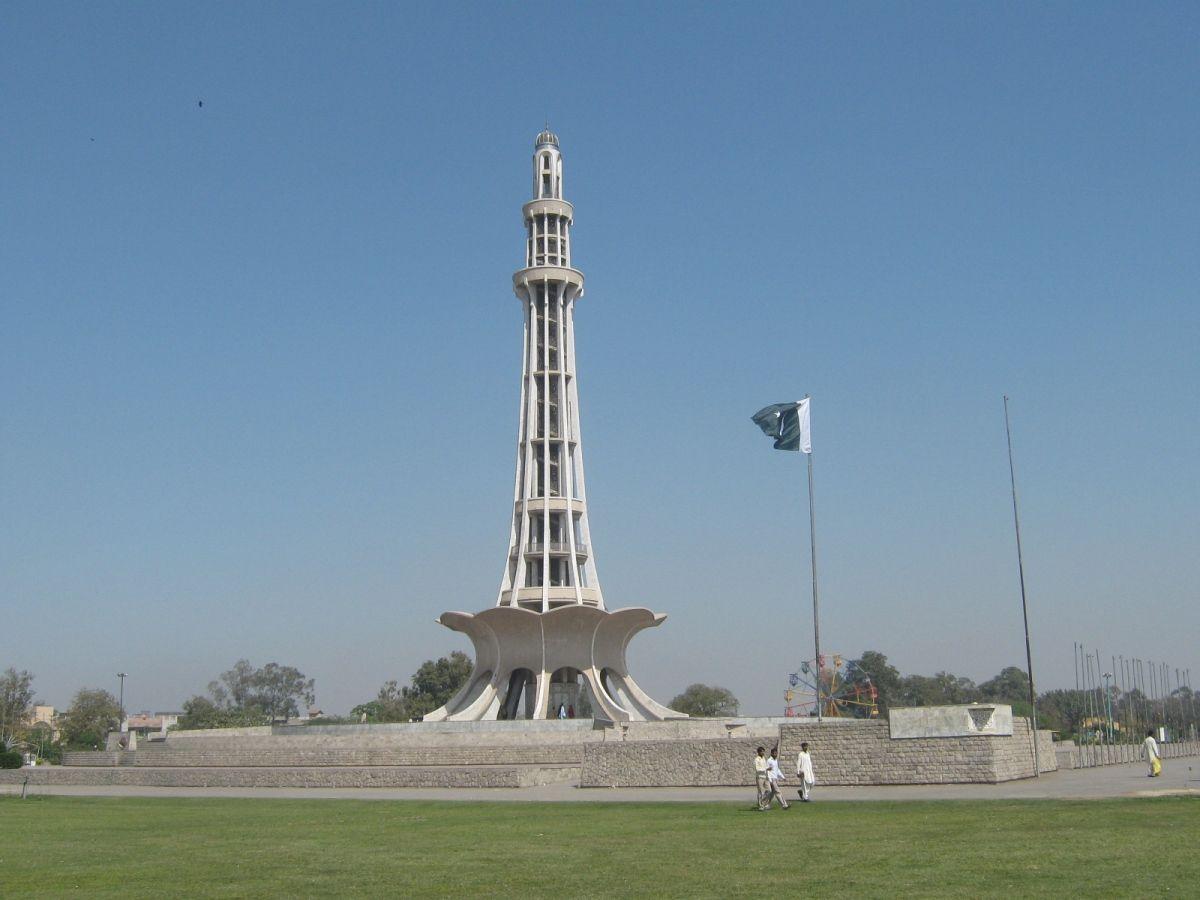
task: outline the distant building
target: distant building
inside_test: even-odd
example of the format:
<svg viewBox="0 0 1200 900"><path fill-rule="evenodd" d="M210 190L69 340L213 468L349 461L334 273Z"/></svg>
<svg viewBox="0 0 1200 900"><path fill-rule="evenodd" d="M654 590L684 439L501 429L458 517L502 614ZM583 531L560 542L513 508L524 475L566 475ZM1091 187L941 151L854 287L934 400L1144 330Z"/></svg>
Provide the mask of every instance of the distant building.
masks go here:
<svg viewBox="0 0 1200 900"><path fill-rule="evenodd" d="M59 739L59 731L56 725L57 713L55 707L48 705L34 705L25 723L30 727L44 726L49 729L51 742Z"/></svg>
<svg viewBox="0 0 1200 900"><path fill-rule="evenodd" d="M156 712L142 711L142 712L128 716L122 727L122 731L135 732L140 736L145 737L152 733L158 733L165 734L169 728L177 724L183 713L179 712Z"/></svg>

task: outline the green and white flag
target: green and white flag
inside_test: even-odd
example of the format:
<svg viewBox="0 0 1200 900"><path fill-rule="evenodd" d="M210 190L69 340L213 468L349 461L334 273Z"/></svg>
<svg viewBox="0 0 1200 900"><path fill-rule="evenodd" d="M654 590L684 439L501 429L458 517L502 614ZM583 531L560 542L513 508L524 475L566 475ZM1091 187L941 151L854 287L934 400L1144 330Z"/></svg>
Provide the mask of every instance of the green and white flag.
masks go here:
<svg viewBox="0 0 1200 900"><path fill-rule="evenodd" d="M774 438L774 448L778 450L800 451L811 454L810 415L810 398L794 402L773 404L764 408L755 414L752 419L768 437Z"/></svg>

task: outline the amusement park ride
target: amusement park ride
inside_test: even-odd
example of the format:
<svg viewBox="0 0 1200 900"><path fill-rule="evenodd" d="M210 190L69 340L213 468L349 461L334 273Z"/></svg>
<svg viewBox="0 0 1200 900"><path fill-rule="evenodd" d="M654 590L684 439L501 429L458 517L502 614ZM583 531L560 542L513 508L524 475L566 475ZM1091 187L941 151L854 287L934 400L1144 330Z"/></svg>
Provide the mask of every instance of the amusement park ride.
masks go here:
<svg viewBox="0 0 1200 900"><path fill-rule="evenodd" d="M799 670L788 675L789 687L784 693L786 703L784 715L788 717L817 716L820 702L820 714L825 717L878 718L878 692L866 673L855 669L852 662L848 664L840 655L827 656L822 653L818 661L808 660L801 662Z"/></svg>

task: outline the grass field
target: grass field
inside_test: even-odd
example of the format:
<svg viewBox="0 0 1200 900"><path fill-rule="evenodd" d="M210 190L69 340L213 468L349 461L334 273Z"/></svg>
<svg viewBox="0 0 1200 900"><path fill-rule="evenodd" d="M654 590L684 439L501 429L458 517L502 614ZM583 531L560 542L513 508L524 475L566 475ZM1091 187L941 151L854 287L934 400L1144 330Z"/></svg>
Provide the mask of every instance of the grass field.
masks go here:
<svg viewBox="0 0 1200 900"><path fill-rule="evenodd" d="M705 803L442 803L403 801L112 798L0 797L0 896L244 897L275 896L719 896L780 893L816 896L1087 896L1200 894L1200 802L1193 798L1088 801L872 802L815 803L761 814L746 806Z"/></svg>

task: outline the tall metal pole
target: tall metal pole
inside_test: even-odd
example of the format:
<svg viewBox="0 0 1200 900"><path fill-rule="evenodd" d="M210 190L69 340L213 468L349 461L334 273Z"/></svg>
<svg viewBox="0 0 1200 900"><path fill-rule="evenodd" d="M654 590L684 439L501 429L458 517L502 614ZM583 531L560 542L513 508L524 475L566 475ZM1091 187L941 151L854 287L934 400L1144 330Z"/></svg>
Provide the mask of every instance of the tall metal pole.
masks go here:
<svg viewBox="0 0 1200 900"><path fill-rule="evenodd" d="M1012 448L1011 431L1008 408L1008 397L1004 394L1003 399L1011 485L1020 583L1029 684L1029 697L1031 708L1031 738L1033 750L1035 777L1040 777L1040 764L1037 751L1037 720L1036 697L1029 628L1027 601L1023 569L1023 559L1019 523L1019 517Z"/></svg>
<svg viewBox="0 0 1200 900"><path fill-rule="evenodd" d="M1109 720L1110 742L1116 743L1114 716L1114 704L1111 691L1109 697ZM1111 668L1114 686L1118 684L1119 680L1118 675L1118 670L1116 665L1117 659L1114 654L1111 658ZM1117 715L1119 716L1119 701L1118 699Z"/></svg>
<svg viewBox="0 0 1200 900"><path fill-rule="evenodd" d="M1114 669L1116 673L1117 695L1118 699L1116 705L1117 727L1121 732L1118 736L1118 743L1123 743L1129 724L1121 725L1122 703L1125 699L1124 662L1123 656L1118 655L1114 659Z"/></svg>
<svg viewBox="0 0 1200 900"><path fill-rule="evenodd" d="M1144 723L1148 730L1153 724L1152 711L1146 685L1145 666L1145 661L1139 658L1137 661L1138 677L1140 684L1140 691L1142 695L1142 700Z"/></svg>
<svg viewBox="0 0 1200 900"><path fill-rule="evenodd" d="M120 672L116 674L119 679L119 702L121 721L119 725L124 723L125 717L125 710L123 701L124 681L128 674L124 672Z"/></svg>
<svg viewBox="0 0 1200 900"><path fill-rule="evenodd" d="M1195 741L1195 695L1191 688L1190 677L1190 669L1184 668L1183 673L1184 685L1187 689L1188 703L1188 708L1186 714L1188 722L1188 730L1189 740Z"/></svg>
<svg viewBox="0 0 1200 900"><path fill-rule="evenodd" d="M1108 741L1111 746L1113 737L1113 724L1111 683L1113 676L1113 672L1104 672L1103 676L1105 684L1105 700L1106 726L1108 734Z"/></svg>
<svg viewBox="0 0 1200 900"><path fill-rule="evenodd" d="M1093 739L1096 734L1096 683L1092 677L1092 654L1088 653L1084 656L1088 666L1084 672L1084 683L1087 687L1087 709L1088 715L1087 738L1088 758L1091 758L1092 766L1096 766L1098 754L1096 746L1096 740Z"/></svg>
<svg viewBox="0 0 1200 900"><path fill-rule="evenodd" d="M823 714L822 685L822 660L820 647L817 564L815 536L815 520L812 452L805 453L807 460L808 496L809 503L811 564L815 659L816 671L817 717L820 724ZM805 399L809 399L809 395L805 394Z"/></svg>
<svg viewBox="0 0 1200 900"><path fill-rule="evenodd" d="M1154 661L1148 659L1149 676L1152 716L1155 723L1159 722L1160 718L1157 707L1157 701L1156 676L1155 672L1157 667Z"/></svg>
<svg viewBox="0 0 1200 900"><path fill-rule="evenodd" d="M1190 700L1192 733L1193 741L1196 737L1196 721L1197 717L1196 706L1196 695L1191 683L1190 672L1190 667L1185 670L1185 676Z"/></svg>
<svg viewBox="0 0 1200 900"><path fill-rule="evenodd" d="M1097 692L1100 703L1100 712L1102 720L1101 732L1104 745L1103 752L1106 762L1110 760L1110 751L1108 729L1106 690L1106 682L1104 682L1104 673L1099 649L1097 649L1096 659L1097 675Z"/></svg>

